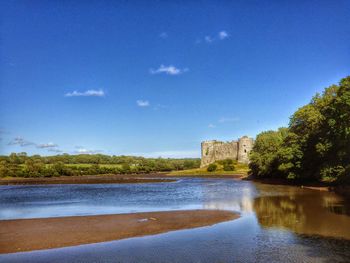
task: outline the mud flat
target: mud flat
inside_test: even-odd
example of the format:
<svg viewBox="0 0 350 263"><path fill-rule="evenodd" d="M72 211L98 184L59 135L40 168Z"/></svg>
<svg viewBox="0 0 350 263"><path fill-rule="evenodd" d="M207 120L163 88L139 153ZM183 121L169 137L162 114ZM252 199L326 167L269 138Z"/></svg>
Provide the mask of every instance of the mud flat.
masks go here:
<svg viewBox="0 0 350 263"><path fill-rule="evenodd" d="M66 176L46 178L22 178L0 179L0 185L24 185L47 184L93 184L116 183L120 184L125 183L148 183L169 182L177 181L173 179L156 178L152 178L150 174L148 177L142 176L138 176L132 177L134 176L116 175L99 175L95 176Z"/></svg>
<svg viewBox="0 0 350 263"><path fill-rule="evenodd" d="M184 210L180 211L153 212L139 213L87 216L60 217L52 218L5 220L0 221L0 253L11 253L54 248L109 241L121 239L162 233L177 230L207 226L226 221L230 221L239 217L239 215L229 211L217 210Z"/></svg>

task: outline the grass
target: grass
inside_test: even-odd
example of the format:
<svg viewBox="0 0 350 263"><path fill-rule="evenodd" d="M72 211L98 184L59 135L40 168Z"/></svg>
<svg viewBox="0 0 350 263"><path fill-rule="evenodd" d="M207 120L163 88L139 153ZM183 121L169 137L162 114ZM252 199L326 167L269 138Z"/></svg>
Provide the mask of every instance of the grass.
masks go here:
<svg viewBox="0 0 350 263"><path fill-rule="evenodd" d="M64 164L68 167L87 168L88 168L92 166L94 164L90 164L82 163L80 164ZM100 167L103 168L101 167L110 168L120 168L123 166L119 164L99 164Z"/></svg>
<svg viewBox="0 0 350 263"><path fill-rule="evenodd" d="M216 171L210 172L207 171L207 167L192 169L177 171L173 171L169 173L168 174L168 175L179 176L183 175L204 176L227 175L227 176L234 175L240 175L244 176L247 175L249 170L248 165L239 163L235 165L235 170L233 171L224 171L222 165L218 164L216 165L218 166Z"/></svg>
<svg viewBox="0 0 350 263"><path fill-rule="evenodd" d="M223 165L216 163L217 165L217 170L212 172L207 172L207 167L191 169L176 171L172 171L166 174L169 176L203 176L207 177L214 176L231 176L236 175L245 176L247 175L249 170L248 165L239 163L234 165L235 168L234 171L224 171L223 169ZM92 166L94 164L89 164L81 163L79 164L65 164L65 166L69 167L84 168L88 168ZM113 168L122 168L122 165L118 164L99 164L100 167ZM47 164L48 167L52 164Z"/></svg>

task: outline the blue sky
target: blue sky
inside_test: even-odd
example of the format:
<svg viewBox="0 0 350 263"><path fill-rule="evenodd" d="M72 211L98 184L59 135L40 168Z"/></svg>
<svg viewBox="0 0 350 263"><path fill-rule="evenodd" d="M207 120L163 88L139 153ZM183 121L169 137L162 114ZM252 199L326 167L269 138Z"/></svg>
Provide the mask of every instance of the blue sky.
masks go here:
<svg viewBox="0 0 350 263"><path fill-rule="evenodd" d="M31 154L49 155L64 152L71 153L98 152L117 155L127 154L159 157L200 157L200 141L211 139L232 140L244 135L254 136L263 130L274 129L288 124L289 116L299 107L308 102L316 92L350 74L350 1L333 1L0 1L1 26L0 65L0 154L25 151Z"/></svg>

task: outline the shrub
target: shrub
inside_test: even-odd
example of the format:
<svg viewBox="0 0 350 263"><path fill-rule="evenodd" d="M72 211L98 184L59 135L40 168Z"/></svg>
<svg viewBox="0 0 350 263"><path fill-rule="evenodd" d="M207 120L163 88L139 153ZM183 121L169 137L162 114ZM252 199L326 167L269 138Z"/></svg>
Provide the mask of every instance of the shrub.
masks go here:
<svg viewBox="0 0 350 263"><path fill-rule="evenodd" d="M207 169L208 172L212 172L216 171L217 167L217 165L215 164L210 164Z"/></svg>
<svg viewBox="0 0 350 263"><path fill-rule="evenodd" d="M232 164L224 164L223 169L225 171L234 171L235 169L234 165Z"/></svg>

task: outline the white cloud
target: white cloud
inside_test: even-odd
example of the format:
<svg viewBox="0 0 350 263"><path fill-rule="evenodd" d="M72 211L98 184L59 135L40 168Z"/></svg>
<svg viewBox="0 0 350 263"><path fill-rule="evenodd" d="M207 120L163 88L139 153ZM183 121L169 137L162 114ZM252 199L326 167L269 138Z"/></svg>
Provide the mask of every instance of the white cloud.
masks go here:
<svg viewBox="0 0 350 263"><path fill-rule="evenodd" d="M213 38L209 36L205 36L205 41L208 43L210 43L214 41L214 39Z"/></svg>
<svg viewBox="0 0 350 263"><path fill-rule="evenodd" d="M80 146L75 147L78 149L72 153L77 154L95 154L103 152L100 150L90 150Z"/></svg>
<svg viewBox="0 0 350 263"><path fill-rule="evenodd" d="M223 31L218 32L217 34L218 35L213 37L209 35L208 35L204 37L204 42L208 43L209 44L215 41L222 40L223 40L227 39L230 35L227 33L228 32L223 30ZM197 39L195 43L198 44L199 44L203 41L201 39Z"/></svg>
<svg viewBox="0 0 350 263"><path fill-rule="evenodd" d="M37 148L54 148L58 146L58 145L51 142L44 144L39 144L38 143Z"/></svg>
<svg viewBox="0 0 350 263"><path fill-rule="evenodd" d="M8 145L17 145L22 147L35 145L35 143L31 142L26 140L21 137L18 137L14 138L10 143L9 141Z"/></svg>
<svg viewBox="0 0 350 263"><path fill-rule="evenodd" d="M174 67L176 66L170 65L169 66L159 65L161 66L157 69L152 69L151 67L150 72L152 74L157 74L164 73L170 75L178 75L188 71L188 69L187 68L181 69Z"/></svg>
<svg viewBox="0 0 350 263"><path fill-rule="evenodd" d="M235 122L239 121L239 118L233 117L222 117L217 121L220 123Z"/></svg>
<svg viewBox="0 0 350 263"><path fill-rule="evenodd" d="M145 100L137 100L136 102L139 107L146 107L150 106L150 105L149 101Z"/></svg>
<svg viewBox="0 0 350 263"><path fill-rule="evenodd" d="M157 151L153 152L135 153L131 153L126 155L137 156L142 156L148 158L156 158L160 157L165 158L196 158L200 157L200 151L198 150L188 150L178 151L174 150L176 151Z"/></svg>
<svg viewBox="0 0 350 263"><path fill-rule="evenodd" d="M159 36L159 37L164 39L168 37L168 34L166 32L162 32Z"/></svg>
<svg viewBox="0 0 350 263"><path fill-rule="evenodd" d="M83 96L88 97L92 96L97 97L101 97L105 96L105 95L104 91L100 89L101 90L95 90L91 89L93 90L88 90L84 92L80 92L76 91L70 92L65 94L66 97L72 97Z"/></svg>
<svg viewBox="0 0 350 263"><path fill-rule="evenodd" d="M219 35L219 39L222 40L223 40L229 37L229 34L225 31L220 31L218 35Z"/></svg>
<svg viewBox="0 0 350 263"><path fill-rule="evenodd" d="M215 128L217 126L213 124L209 124L208 127L209 128Z"/></svg>

